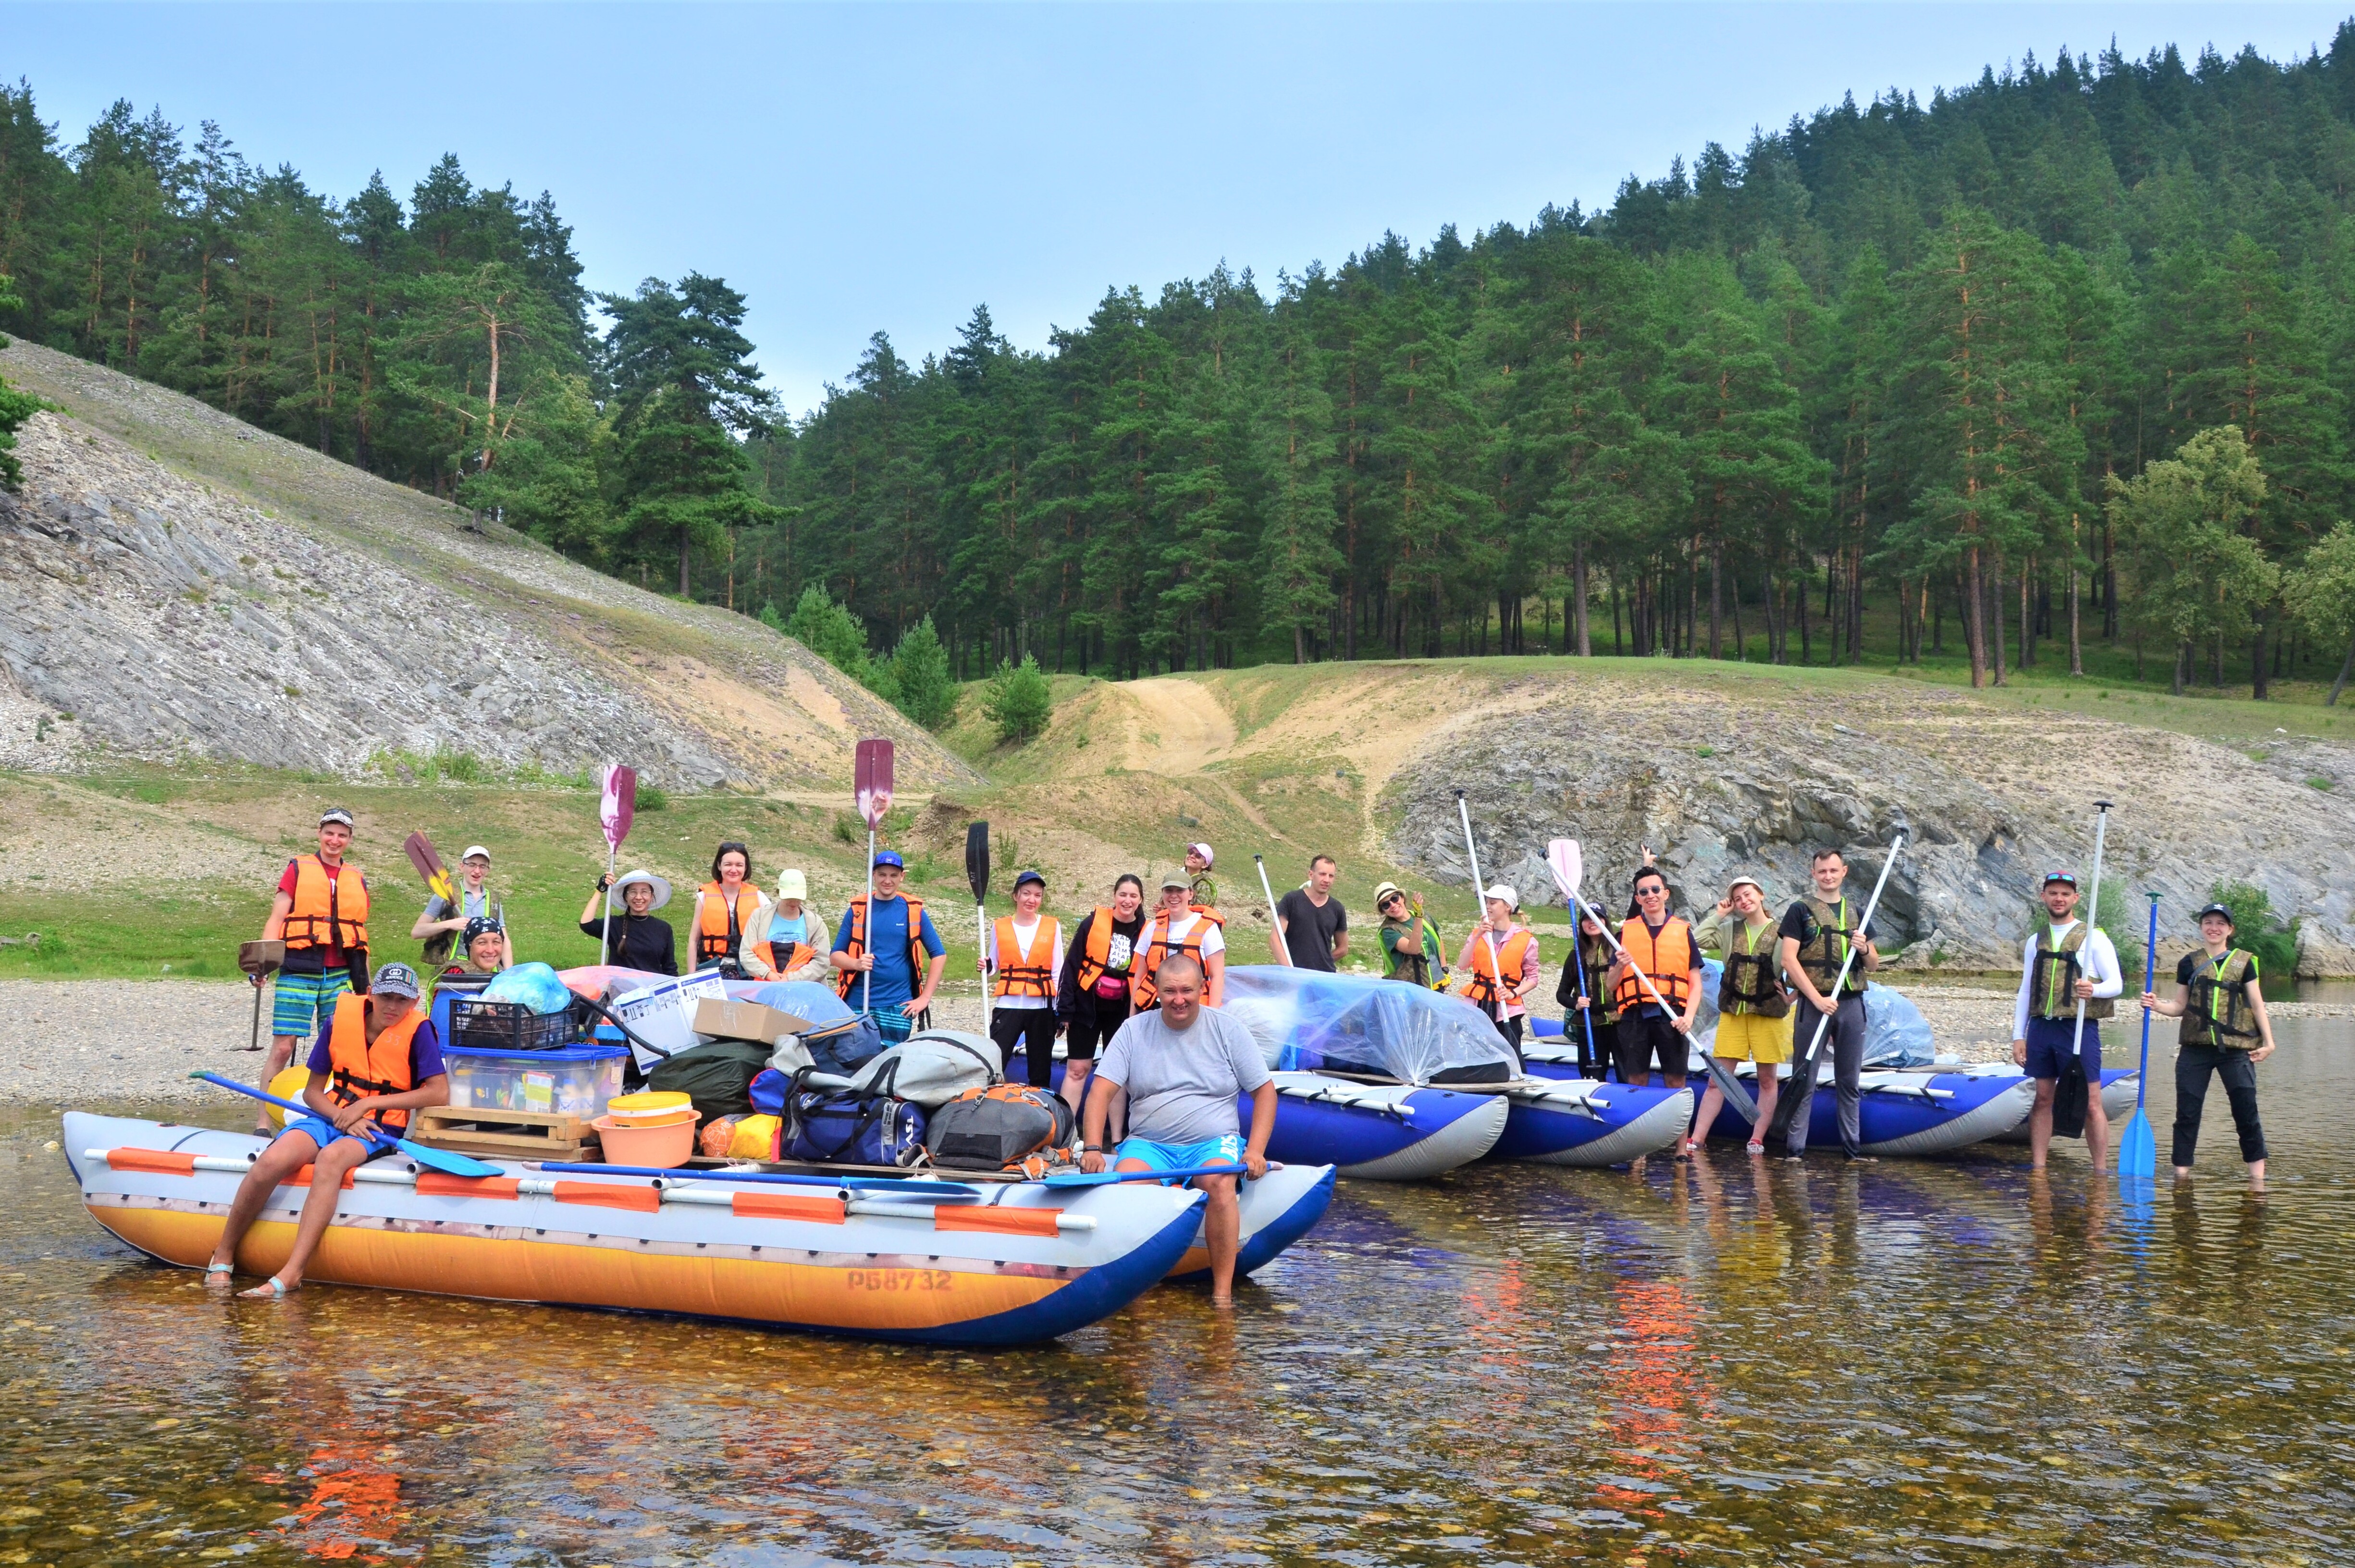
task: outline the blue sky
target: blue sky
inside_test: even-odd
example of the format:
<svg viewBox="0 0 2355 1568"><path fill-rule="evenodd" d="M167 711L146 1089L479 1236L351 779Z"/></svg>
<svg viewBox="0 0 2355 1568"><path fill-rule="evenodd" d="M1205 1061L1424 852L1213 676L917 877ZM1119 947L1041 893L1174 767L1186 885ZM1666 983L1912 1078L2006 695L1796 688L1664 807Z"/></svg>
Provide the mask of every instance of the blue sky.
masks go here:
<svg viewBox="0 0 2355 1568"><path fill-rule="evenodd" d="M437 156L453 150L476 180L555 193L596 288L702 270L747 291L762 366L791 408L809 408L880 328L910 359L945 344L979 302L1018 344L1042 347L1051 326L1082 323L1107 287L1200 275L1221 260L1265 277L1345 256L1391 228L1422 244L1444 223L1524 222L1547 202L1605 202L1628 172L1651 177L1710 138L1731 143L1853 91L1955 85L2020 54L2207 44L2280 58L2328 41L2355 0L2339 5L1074 5L826 7L0 5L0 77L26 77L69 143L116 96L188 125L213 118L256 163L295 164L318 189L346 196L378 167L403 196Z"/></svg>

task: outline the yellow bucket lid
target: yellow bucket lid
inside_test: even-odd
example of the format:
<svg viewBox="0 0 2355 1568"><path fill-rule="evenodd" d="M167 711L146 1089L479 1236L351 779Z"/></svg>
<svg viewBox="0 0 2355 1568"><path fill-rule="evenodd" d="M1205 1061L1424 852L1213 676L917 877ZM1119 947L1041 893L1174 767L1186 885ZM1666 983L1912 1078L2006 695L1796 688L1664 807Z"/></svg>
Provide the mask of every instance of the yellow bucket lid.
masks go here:
<svg viewBox="0 0 2355 1568"><path fill-rule="evenodd" d="M678 1111L687 1108L691 1102L689 1094L674 1091L648 1091L618 1097L610 1101L607 1107L609 1114L619 1117L634 1118Z"/></svg>

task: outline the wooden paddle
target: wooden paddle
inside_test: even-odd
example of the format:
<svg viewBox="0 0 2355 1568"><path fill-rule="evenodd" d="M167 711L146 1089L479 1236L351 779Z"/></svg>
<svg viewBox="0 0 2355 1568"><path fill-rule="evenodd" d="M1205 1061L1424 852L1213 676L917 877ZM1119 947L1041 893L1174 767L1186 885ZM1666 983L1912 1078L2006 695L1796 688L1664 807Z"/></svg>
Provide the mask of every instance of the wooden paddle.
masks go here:
<svg viewBox="0 0 2355 1568"><path fill-rule="evenodd" d="M388 1143L421 1164L450 1174L467 1177L503 1177L508 1173L501 1168L458 1153L432 1149L396 1136L370 1122L360 1123L362 1135L379 1144ZM307 1106L283 1099L266 1092L201 1070L190 1073L189 1076L282 1108L297 1117L314 1117L319 1114Z"/></svg>
<svg viewBox="0 0 2355 1568"><path fill-rule="evenodd" d="M432 843L421 832L412 832L404 842L403 847L413 866L432 894L455 906L456 903L452 878Z"/></svg>
<svg viewBox="0 0 2355 1568"><path fill-rule="evenodd" d="M986 970L989 932L985 906L991 868L987 821L969 823L965 852L965 860L969 884L975 899L979 952L985 963L983 983L984 1036L989 1037L991 1018L990 984Z"/></svg>

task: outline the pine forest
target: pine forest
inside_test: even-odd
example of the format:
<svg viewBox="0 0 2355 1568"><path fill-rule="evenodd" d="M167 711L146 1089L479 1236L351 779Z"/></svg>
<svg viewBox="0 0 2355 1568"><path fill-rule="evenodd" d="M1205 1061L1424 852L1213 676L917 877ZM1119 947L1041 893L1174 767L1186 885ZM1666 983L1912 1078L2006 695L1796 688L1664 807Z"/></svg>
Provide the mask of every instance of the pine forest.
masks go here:
<svg viewBox="0 0 2355 1568"><path fill-rule="evenodd" d="M2355 22L2307 58L2031 53L1956 91L1869 93L1625 182L1606 208L1546 207L1526 224L1372 239L1340 262L1111 288L1037 353L1009 344L980 305L953 339L913 358L880 333L814 411L789 417L753 365L744 295L699 273L593 295L554 199L478 184L447 156L402 196L381 175L346 198L246 162L222 130L118 104L73 143L42 121L29 83L1 91L0 328L172 387L344 461L489 514L610 573L770 620L935 724L945 682L1017 667L1121 676L1259 662L1506 653L1926 665L1978 685L2060 670L2266 697L2286 682L2336 700L2355 653Z"/></svg>

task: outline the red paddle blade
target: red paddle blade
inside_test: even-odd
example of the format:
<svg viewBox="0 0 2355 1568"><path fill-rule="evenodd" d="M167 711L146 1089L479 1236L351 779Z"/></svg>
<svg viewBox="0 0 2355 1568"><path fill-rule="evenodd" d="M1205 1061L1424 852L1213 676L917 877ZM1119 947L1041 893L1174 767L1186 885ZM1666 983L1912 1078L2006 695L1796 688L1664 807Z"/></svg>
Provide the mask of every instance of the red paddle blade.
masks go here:
<svg viewBox="0 0 2355 1568"><path fill-rule="evenodd" d="M617 850L627 835L634 821L636 776L633 768L613 763L605 771L600 813L605 838L612 848Z"/></svg>
<svg viewBox="0 0 2355 1568"><path fill-rule="evenodd" d="M446 879L447 873L434 848L421 832L412 832L404 842L403 848L421 878L430 885Z"/></svg>
<svg viewBox="0 0 2355 1568"><path fill-rule="evenodd" d="M855 752L854 786L857 807L871 831L879 828L890 809L894 780L894 743L887 738L860 739Z"/></svg>

